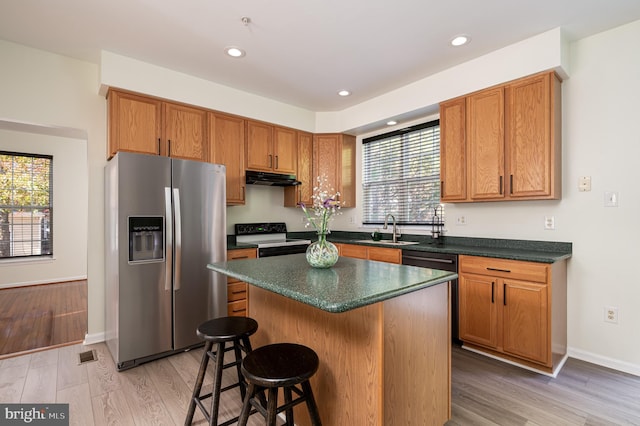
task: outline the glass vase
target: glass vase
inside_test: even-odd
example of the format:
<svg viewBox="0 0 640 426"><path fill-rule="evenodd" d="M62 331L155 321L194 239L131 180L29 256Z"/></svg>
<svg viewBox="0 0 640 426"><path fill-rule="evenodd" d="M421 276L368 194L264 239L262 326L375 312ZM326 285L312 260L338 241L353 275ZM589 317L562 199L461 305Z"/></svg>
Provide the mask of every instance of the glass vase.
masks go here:
<svg viewBox="0 0 640 426"><path fill-rule="evenodd" d="M306 259L310 266L317 268L330 268L336 263L339 257L338 252L338 248L332 243L326 239L326 234L322 233L318 233L318 241L311 243L306 251Z"/></svg>

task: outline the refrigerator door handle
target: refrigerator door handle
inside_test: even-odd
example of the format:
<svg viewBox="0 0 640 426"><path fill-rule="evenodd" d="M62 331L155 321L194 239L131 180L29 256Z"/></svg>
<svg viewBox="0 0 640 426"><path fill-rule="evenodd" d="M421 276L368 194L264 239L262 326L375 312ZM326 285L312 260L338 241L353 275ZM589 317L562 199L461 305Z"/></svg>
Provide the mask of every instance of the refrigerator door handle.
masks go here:
<svg viewBox="0 0 640 426"><path fill-rule="evenodd" d="M174 199L175 227L175 257L174 280L174 291L178 290L180 289L181 273L181 209L179 189L175 188L173 190Z"/></svg>
<svg viewBox="0 0 640 426"><path fill-rule="evenodd" d="M171 188L165 186L165 215L166 219L165 226L166 239L165 244L165 291L171 291L171 279L173 256L173 251L172 247L173 241L173 219L171 203Z"/></svg>

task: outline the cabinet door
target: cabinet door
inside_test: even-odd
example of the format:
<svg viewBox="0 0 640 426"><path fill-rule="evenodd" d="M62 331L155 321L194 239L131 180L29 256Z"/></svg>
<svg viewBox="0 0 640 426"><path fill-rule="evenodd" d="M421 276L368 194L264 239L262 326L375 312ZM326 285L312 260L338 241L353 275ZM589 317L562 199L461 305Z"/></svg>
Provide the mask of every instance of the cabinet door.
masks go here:
<svg viewBox="0 0 640 426"><path fill-rule="evenodd" d="M273 126L259 122L247 120L246 156L246 163L247 169L261 171L272 172L274 164L273 145Z"/></svg>
<svg viewBox="0 0 640 426"><path fill-rule="evenodd" d="M550 364L549 353L549 331L548 288L546 284L540 284L511 280L502 281L503 293L503 352L545 364Z"/></svg>
<svg viewBox="0 0 640 426"><path fill-rule="evenodd" d="M123 151L159 155L160 150L162 102L152 98L111 90L108 96L109 130L109 147L108 158L112 157L117 151Z"/></svg>
<svg viewBox="0 0 640 426"><path fill-rule="evenodd" d="M295 130L276 126L274 129L274 148L273 152L274 158L273 167L273 171L277 173L292 174L296 175L297 163L297 146L298 144L296 132Z"/></svg>
<svg viewBox="0 0 640 426"><path fill-rule="evenodd" d="M170 103L164 103L164 138L166 141L166 146L163 154L175 158L204 161L208 159L206 130L207 126L207 111L182 105Z"/></svg>
<svg viewBox="0 0 640 426"><path fill-rule="evenodd" d="M469 154L470 189L470 197L474 200L504 199L504 87L499 87L486 90L470 95L467 99L467 122Z"/></svg>
<svg viewBox="0 0 640 426"><path fill-rule="evenodd" d="M245 168L244 163L245 157L244 153L245 143L245 120L239 117L210 113L208 118L209 130L210 162L218 164L224 164L226 167L226 197L228 205L241 205L245 203Z"/></svg>
<svg viewBox="0 0 640 426"><path fill-rule="evenodd" d="M544 74L521 80L507 86L506 93L507 153L509 161L507 162L509 181L509 197L535 198L552 196L552 164L555 160L554 155L551 126L552 128L551 81L553 74Z"/></svg>
<svg viewBox="0 0 640 426"><path fill-rule="evenodd" d="M460 339L495 349L498 344L497 324L498 318L497 301L499 297L498 293L499 289L496 280L486 276L470 274L462 274L459 278L459 331Z"/></svg>
<svg viewBox="0 0 640 426"><path fill-rule="evenodd" d="M463 201L467 199L467 158L466 135L466 98L461 98L440 104L440 128L441 132L440 153L441 201L448 202Z"/></svg>
<svg viewBox="0 0 640 426"><path fill-rule="evenodd" d="M298 186L284 188L284 206L289 207L295 207L300 201L308 206L313 204L312 196L313 192L313 187L315 182L312 165L313 161L313 135L305 132L297 132L298 145L297 148L297 166L296 177L302 184Z"/></svg>
<svg viewBox="0 0 640 426"><path fill-rule="evenodd" d="M313 143L314 149L313 154L314 186L316 177L325 176L328 180L330 186L340 193L339 199L342 207L347 207L351 208L356 207L355 172L355 147L356 149L355 137L349 135L335 134L315 134Z"/></svg>

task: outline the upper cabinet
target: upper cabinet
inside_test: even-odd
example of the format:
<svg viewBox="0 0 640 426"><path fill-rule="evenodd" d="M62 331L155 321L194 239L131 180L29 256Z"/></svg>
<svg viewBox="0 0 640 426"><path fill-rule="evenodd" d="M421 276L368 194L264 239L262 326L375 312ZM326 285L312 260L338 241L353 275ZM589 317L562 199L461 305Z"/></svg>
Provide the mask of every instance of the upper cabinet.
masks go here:
<svg viewBox="0 0 640 426"><path fill-rule="evenodd" d="M300 203L307 205L313 204L312 196L314 184L313 169L313 134L305 132L297 131L297 163L296 176L302 185L286 187L284 189L284 206L289 207L295 207Z"/></svg>
<svg viewBox="0 0 640 426"><path fill-rule="evenodd" d="M209 160L211 163L222 164L226 165L226 196L228 205L243 205L245 202L245 167L244 163L245 159L245 120L240 117L218 113L210 112L208 117L209 129L209 148L210 156Z"/></svg>
<svg viewBox="0 0 640 426"><path fill-rule="evenodd" d="M554 72L545 72L444 102L440 106L441 134L441 201L446 202L463 202L511 200L556 199L561 198L561 94L560 81Z"/></svg>
<svg viewBox="0 0 640 426"><path fill-rule="evenodd" d="M280 127L261 122L251 120L247 120L246 129L247 138L246 139L246 160L247 169L259 171L271 172L287 174L295 174L297 161L297 142L295 130Z"/></svg>
<svg viewBox="0 0 640 426"><path fill-rule="evenodd" d="M314 184L317 177L325 176L328 180L329 185L340 193L339 199L342 207L352 208L356 206L355 177L355 159L356 139L354 136L342 134L315 134L313 140L313 174Z"/></svg>
<svg viewBox="0 0 640 426"><path fill-rule="evenodd" d="M203 161L207 161L206 124L207 111L201 109L117 90L110 90L108 96L109 131L108 140L108 158L112 157L117 151L124 151L167 156L178 158Z"/></svg>

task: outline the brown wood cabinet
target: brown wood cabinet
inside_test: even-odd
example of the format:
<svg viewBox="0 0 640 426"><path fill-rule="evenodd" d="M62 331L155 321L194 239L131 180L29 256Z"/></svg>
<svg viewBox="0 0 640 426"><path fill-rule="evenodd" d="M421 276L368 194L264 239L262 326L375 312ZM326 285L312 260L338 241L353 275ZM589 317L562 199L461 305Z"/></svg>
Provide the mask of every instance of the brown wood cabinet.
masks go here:
<svg viewBox="0 0 640 426"><path fill-rule="evenodd" d="M314 184L317 177L326 176L330 185L340 193L339 199L342 207L352 208L356 206L355 175L355 170L356 166L355 161L356 139L354 136L342 134L315 134L313 140L313 166Z"/></svg>
<svg viewBox="0 0 640 426"><path fill-rule="evenodd" d="M209 131L209 150L210 154L209 161L218 164L224 164L226 167L226 193L227 205L243 205L245 202L245 187L246 183L245 176L245 120L240 117L218 113L214 113L210 112L208 117Z"/></svg>
<svg viewBox="0 0 640 426"><path fill-rule="evenodd" d="M207 146L207 135L206 110L118 90L110 90L108 96L109 131L108 142L108 158L112 157L117 151L124 151L167 156L193 160L206 161L208 157Z"/></svg>
<svg viewBox="0 0 640 426"><path fill-rule="evenodd" d="M247 120L246 126L247 130L246 147L247 169L261 171L289 174L295 174L297 162L297 139L295 130L277 126L253 120Z"/></svg>
<svg viewBox="0 0 640 426"><path fill-rule="evenodd" d="M247 316L248 308L248 300L249 285L245 282L236 279L231 277L227 277L228 311L228 316ZM253 258L257 258L257 251L253 248L246 249L238 249L228 250L227 255L227 260L232 260Z"/></svg>
<svg viewBox="0 0 640 426"><path fill-rule="evenodd" d="M381 247L357 245L358 244L344 244L340 243L335 245L338 247L340 256L355 258L385 262L389 263L402 264L402 250L400 249Z"/></svg>
<svg viewBox="0 0 640 426"><path fill-rule="evenodd" d="M561 83L557 75L552 71L533 75L445 102L440 105L441 127L441 201L446 202L462 202L512 200L557 199L561 198Z"/></svg>
<svg viewBox="0 0 640 426"><path fill-rule="evenodd" d="M566 354L566 261L549 264L459 255L459 337L467 346L551 373Z"/></svg>
<svg viewBox="0 0 640 426"><path fill-rule="evenodd" d="M298 131L297 134L298 143L297 148L297 165L296 176L302 185L284 188L284 206L289 207L296 207L301 202L308 206L313 204L312 198L314 185L313 168L313 135L310 133Z"/></svg>

